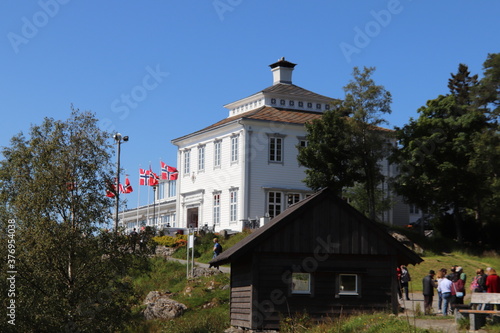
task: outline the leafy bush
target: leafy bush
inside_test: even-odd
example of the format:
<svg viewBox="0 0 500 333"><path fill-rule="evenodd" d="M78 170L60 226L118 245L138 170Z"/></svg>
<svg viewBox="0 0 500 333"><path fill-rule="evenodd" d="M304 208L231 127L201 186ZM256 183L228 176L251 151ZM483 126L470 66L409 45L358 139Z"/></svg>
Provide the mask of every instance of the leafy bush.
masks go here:
<svg viewBox="0 0 500 333"><path fill-rule="evenodd" d="M187 235L181 235L171 236L165 235L163 236L159 236L153 237L153 240L159 245L176 248L187 245Z"/></svg>

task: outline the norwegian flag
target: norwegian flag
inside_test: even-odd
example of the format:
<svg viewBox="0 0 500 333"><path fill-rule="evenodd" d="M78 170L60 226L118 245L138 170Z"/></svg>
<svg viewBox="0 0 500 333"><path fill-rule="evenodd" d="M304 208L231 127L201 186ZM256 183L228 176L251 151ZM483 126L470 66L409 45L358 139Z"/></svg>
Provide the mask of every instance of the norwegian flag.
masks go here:
<svg viewBox="0 0 500 333"><path fill-rule="evenodd" d="M159 178L157 174L153 172L151 172L149 180L149 185L151 186L155 186L159 184Z"/></svg>
<svg viewBox="0 0 500 333"><path fill-rule="evenodd" d="M108 183L108 189L106 191L106 196L111 198L115 197L117 192L116 185L116 184ZM116 179L115 182L116 183Z"/></svg>
<svg viewBox="0 0 500 333"><path fill-rule="evenodd" d="M125 181L125 185L120 184L120 192L125 194L133 192L133 189L130 183L130 181L127 174Z"/></svg>
<svg viewBox="0 0 500 333"><path fill-rule="evenodd" d="M161 178L165 180L176 180L178 177L178 170L174 167L169 166L167 165L163 162L161 162Z"/></svg>
<svg viewBox="0 0 500 333"><path fill-rule="evenodd" d="M140 178L139 185L149 185L150 172L149 170L141 169L140 170Z"/></svg>
<svg viewBox="0 0 500 333"><path fill-rule="evenodd" d="M159 178L157 174L152 171L151 167L150 165L149 176L149 181L148 185L151 186L155 186L159 184Z"/></svg>

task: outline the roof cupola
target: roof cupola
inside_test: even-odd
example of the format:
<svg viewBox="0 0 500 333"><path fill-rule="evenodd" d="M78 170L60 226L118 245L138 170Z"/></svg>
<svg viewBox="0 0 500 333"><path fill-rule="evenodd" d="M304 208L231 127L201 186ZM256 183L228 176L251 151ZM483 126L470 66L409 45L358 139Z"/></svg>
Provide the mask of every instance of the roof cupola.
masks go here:
<svg viewBox="0 0 500 333"><path fill-rule="evenodd" d="M283 56L279 61L269 65L273 74L273 86L279 83L292 84L292 72L296 64L286 61Z"/></svg>

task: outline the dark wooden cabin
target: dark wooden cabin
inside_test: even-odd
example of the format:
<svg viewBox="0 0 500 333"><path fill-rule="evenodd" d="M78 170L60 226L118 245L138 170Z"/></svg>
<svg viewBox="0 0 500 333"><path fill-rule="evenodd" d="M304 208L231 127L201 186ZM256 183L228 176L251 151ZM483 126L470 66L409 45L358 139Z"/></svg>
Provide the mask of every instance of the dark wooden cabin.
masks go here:
<svg viewBox="0 0 500 333"><path fill-rule="evenodd" d="M397 289L396 267L402 264L417 264L423 261L419 256L388 234L384 228L366 217L337 196L329 188L316 193L293 206L211 261L211 263L219 265L231 263L231 293L230 316L232 326L255 330L264 329L278 329L280 317L306 311L313 318L319 319L353 312L388 310L397 313L399 307Z"/></svg>

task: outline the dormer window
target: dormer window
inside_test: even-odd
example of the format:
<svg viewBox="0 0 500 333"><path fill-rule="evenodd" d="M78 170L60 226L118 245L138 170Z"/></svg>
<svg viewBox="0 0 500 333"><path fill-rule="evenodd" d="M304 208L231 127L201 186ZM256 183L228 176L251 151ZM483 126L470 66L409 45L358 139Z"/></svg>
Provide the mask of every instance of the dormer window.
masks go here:
<svg viewBox="0 0 500 333"><path fill-rule="evenodd" d="M330 110L330 105L329 104L325 104L325 110Z"/></svg>
<svg viewBox="0 0 500 333"><path fill-rule="evenodd" d="M286 103L287 102L283 99L280 100L280 105L283 105L283 107Z"/></svg>
<svg viewBox="0 0 500 333"><path fill-rule="evenodd" d="M294 101L292 100L289 101L289 106L294 106Z"/></svg>
<svg viewBox="0 0 500 333"><path fill-rule="evenodd" d="M307 108L312 108L312 103L310 102L307 103Z"/></svg>
<svg viewBox="0 0 500 333"><path fill-rule="evenodd" d="M271 99L271 104L274 104L272 105L276 104L276 99L274 98Z"/></svg>
<svg viewBox="0 0 500 333"><path fill-rule="evenodd" d="M302 108L303 107L303 103L304 102L300 101L298 102L298 106Z"/></svg>
<svg viewBox="0 0 500 333"><path fill-rule="evenodd" d="M319 103L316 104L316 109L322 110L321 109L321 104Z"/></svg>

